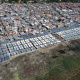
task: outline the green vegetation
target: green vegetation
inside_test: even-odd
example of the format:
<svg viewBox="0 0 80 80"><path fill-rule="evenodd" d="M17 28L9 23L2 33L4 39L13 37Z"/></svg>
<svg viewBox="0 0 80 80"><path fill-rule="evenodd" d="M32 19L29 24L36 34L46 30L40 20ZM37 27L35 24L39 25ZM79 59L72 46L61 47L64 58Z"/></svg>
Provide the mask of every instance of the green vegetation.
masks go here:
<svg viewBox="0 0 80 80"><path fill-rule="evenodd" d="M52 61L49 60L48 63L50 66L52 63Z"/></svg>
<svg viewBox="0 0 80 80"><path fill-rule="evenodd" d="M43 2L80 2L80 0L60 0L62 1L58 0L23 0L24 3L27 3L29 1L33 1L35 3L42 1ZM19 1L20 0L8 0L9 3L15 3ZM1 0L2 4L5 0Z"/></svg>
<svg viewBox="0 0 80 80"><path fill-rule="evenodd" d="M27 78L23 79L26 80L30 80Z"/></svg>
<svg viewBox="0 0 80 80"><path fill-rule="evenodd" d="M15 76L15 80L20 80L19 77L19 73L17 72L16 71L13 75Z"/></svg>
<svg viewBox="0 0 80 80"><path fill-rule="evenodd" d="M52 65L54 66L51 65L48 69L48 74L44 77L36 76L35 79L37 80L79 80L80 79L80 77L76 77L79 73L80 75L80 56L78 57L71 56L67 57L62 59L63 60L57 61L57 65ZM75 77L75 79L72 78ZM46 76L46 79L45 78ZM78 79L78 78L79 78L79 79Z"/></svg>
<svg viewBox="0 0 80 80"><path fill-rule="evenodd" d="M4 15L4 17L7 17L7 15Z"/></svg>
<svg viewBox="0 0 80 80"><path fill-rule="evenodd" d="M20 0L8 0L9 3L15 3L19 1Z"/></svg>
<svg viewBox="0 0 80 80"><path fill-rule="evenodd" d="M36 76L35 79L38 80L42 80L42 77L38 76Z"/></svg>
<svg viewBox="0 0 80 80"><path fill-rule="evenodd" d="M18 67L18 71L19 70L23 67Z"/></svg>
<svg viewBox="0 0 80 80"><path fill-rule="evenodd" d="M3 77L3 80L12 80L10 79L19 80L80 80L80 39L75 39L77 40L66 41L65 43L57 45L56 47L50 46L48 49L48 46L46 50L46 48L40 50L42 51L39 52L37 51L29 53L29 54L22 55L14 59L8 64L4 66L5 68L5 69L3 68L5 71L5 73L6 74L2 73ZM17 67L17 71L15 70L14 70L15 72L14 73L12 72L15 67ZM36 64L37 62L36 61L38 61L39 63L40 64ZM2 66L0 69L3 71L2 69ZM35 62L35 57L36 59L36 60ZM8 69L11 68L10 70ZM9 74L6 73L8 72ZM3 76L5 75L5 77Z"/></svg>
<svg viewBox="0 0 80 80"><path fill-rule="evenodd" d="M46 3L47 2L80 2L79 0L60 0L62 1L58 0L46 0ZM45 1L45 0L42 0L44 1Z"/></svg>
<svg viewBox="0 0 80 80"><path fill-rule="evenodd" d="M42 69L40 73L42 75L46 75L48 72L48 70L46 69Z"/></svg>
<svg viewBox="0 0 80 80"><path fill-rule="evenodd" d="M12 3L15 3L15 1L12 1Z"/></svg>
<svg viewBox="0 0 80 80"><path fill-rule="evenodd" d="M1 4L2 3L6 0L1 0Z"/></svg>
<svg viewBox="0 0 80 80"><path fill-rule="evenodd" d="M4 26L4 30L6 30L6 26Z"/></svg>

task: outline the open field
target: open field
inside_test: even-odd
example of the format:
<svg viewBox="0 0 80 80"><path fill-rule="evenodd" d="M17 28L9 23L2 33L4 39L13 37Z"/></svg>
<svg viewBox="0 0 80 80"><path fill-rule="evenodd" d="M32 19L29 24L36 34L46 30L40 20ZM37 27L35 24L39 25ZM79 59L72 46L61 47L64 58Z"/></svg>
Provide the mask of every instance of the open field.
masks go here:
<svg viewBox="0 0 80 80"><path fill-rule="evenodd" d="M8 61L1 63L0 68L0 80L79 80L80 78L78 75L80 75L80 53L79 55L80 51L80 39L75 39L77 40L68 41L55 45L53 45L43 48L38 49L31 52L29 52L20 56L16 56L18 57L12 59L9 61Z"/></svg>

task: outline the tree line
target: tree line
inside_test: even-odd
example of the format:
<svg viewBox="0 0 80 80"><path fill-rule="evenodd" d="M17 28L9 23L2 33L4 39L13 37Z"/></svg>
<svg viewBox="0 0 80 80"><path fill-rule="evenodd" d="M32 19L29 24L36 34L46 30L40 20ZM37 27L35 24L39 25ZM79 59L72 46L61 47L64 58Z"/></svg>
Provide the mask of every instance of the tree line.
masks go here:
<svg viewBox="0 0 80 80"><path fill-rule="evenodd" d="M80 0L47 0L47 2L80 2Z"/></svg>
<svg viewBox="0 0 80 80"><path fill-rule="evenodd" d="M33 3L41 2L39 1L46 2L80 2L80 0L31 0L35 2ZM19 2L19 0L8 0L8 2L13 3ZM29 1L32 1L30 0L20 0L25 3ZM3 4L3 2L6 0L1 0Z"/></svg>

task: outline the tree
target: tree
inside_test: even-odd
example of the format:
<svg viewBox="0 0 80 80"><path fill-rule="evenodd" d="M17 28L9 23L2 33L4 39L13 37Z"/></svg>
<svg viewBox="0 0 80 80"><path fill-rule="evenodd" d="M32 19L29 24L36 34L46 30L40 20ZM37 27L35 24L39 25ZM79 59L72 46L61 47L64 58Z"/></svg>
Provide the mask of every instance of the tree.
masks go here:
<svg viewBox="0 0 80 80"><path fill-rule="evenodd" d="M51 2L60 2L60 0L31 0L35 2L35 3L40 1ZM20 3L22 1L25 3L28 1L32 1L30 0L7 0L11 3L14 1L15 2L19 2ZM61 2L80 2L80 0L61 0ZM1 0L1 4L2 3L6 0Z"/></svg>
<svg viewBox="0 0 80 80"><path fill-rule="evenodd" d="M4 17L7 17L7 15L4 15Z"/></svg>
<svg viewBox="0 0 80 80"><path fill-rule="evenodd" d="M1 0L1 4L2 3L6 0Z"/></svg>
<svg viewBox="0 0 80 80"><path fill-rule="evenodd" d="M20 1L18 0L8 0L10 4L11 3L14 3Z"/></svg>

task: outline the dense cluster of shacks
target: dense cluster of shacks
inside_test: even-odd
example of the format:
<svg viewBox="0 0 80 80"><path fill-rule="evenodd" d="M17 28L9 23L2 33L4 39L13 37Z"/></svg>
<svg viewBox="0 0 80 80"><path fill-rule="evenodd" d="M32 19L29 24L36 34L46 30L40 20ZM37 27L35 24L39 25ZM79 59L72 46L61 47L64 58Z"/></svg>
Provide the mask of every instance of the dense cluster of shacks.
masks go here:
<svg viewBox="0 0 80 80"><path fill-rule="evenodd" d="M80 3L73 3L75 4L71 3L48 3L42 4L38 3L30 4L32 3L26 4L11 4L7 3L9 4L4 3L6 4L1 4L0 7L0 41L15 41L13 40L18 39L18 37L24 34L30 34L34 35L38 33L42 33L44 31L52 29L58 27L69 26L73 24L75 22L80 23Z"/></svg>
<svg viewBox="0 0 80 80"><path fill-rule="evenodd" d="M36 49L50 45L55 44L61 42L61 41L57 39L54 35L62 36L60 37L65 40L69 40L80 37L80 7L80 3L47 3L42 4L40 3L18 4L17 3L15 4L5 3L0 5L0 62L6 60L10 59L10 56L17 55L15 54L20 54L24 52L31 51L35 49Z"/></svg>

